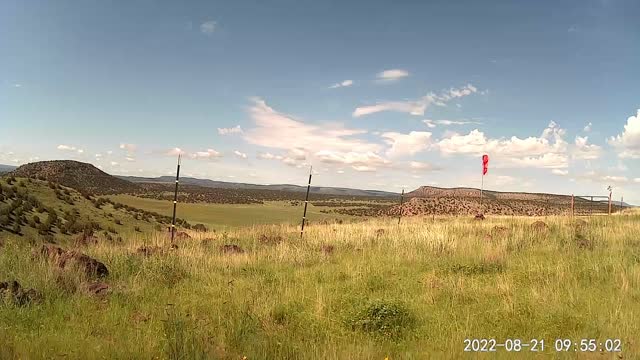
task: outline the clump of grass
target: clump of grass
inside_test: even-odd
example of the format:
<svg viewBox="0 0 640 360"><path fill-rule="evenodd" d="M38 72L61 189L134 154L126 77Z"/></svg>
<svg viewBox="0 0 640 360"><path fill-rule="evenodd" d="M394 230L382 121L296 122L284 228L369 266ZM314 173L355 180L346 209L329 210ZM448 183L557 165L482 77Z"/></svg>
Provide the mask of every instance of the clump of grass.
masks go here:
<svg viewBox="0 0 640 360"><path fill-rule="evenodd" d="M360 331L391 340L400 340L406 332L412 330L415 325L415 317L407 307L399 301L393 300L388 300L378 299L369 302L349 316L347 322L351 329Z"/></svg>
<svg viewBox="0 0 640 360"><path fill-rule="evenodd" d="M206 359L210 358L201 340L194 336L197 327L191 320L177 312L172 306L168 306L166 310L166 318L163 322L163 329L165 344L165 354L168 359L175 360Z"/></svg>

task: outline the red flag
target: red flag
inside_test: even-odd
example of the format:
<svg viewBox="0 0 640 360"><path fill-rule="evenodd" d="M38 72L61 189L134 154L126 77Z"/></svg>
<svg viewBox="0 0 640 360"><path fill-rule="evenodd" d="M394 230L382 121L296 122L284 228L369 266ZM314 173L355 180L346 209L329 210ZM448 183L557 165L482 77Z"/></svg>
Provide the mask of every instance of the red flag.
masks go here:
<svg viewBox="0 0 640 360"><path fill-rule="evenodd" d="M482 158L483 166L483 175L486 175L488 171L489 157L489 156L485 154Z"/></svg>

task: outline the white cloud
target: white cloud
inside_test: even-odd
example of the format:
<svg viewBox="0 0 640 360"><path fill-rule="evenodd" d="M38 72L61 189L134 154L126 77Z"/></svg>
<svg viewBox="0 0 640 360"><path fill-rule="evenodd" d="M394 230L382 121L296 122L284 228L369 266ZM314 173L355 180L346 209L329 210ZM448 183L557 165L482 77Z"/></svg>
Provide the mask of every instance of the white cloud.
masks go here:
<svg viewBox="0 0 640 360"><path fill-rule="evenodd" d="M236 126L231 128L219 128L217 129L219 135L238 134L242 134L243 132L242 128L238 125Z"/></svg>
<svg viewBox="0 0 640 360"><path fill-rule="evenodd" d="M396 81L402 78L409 76L409 72L405 70L401 69L390 69L381 72L377 74L377 77L379 81L385 81L389 82L392 81Z"/></svg>
<svg viewBox="0 0 640 360"><path fill-rule="evenodd" d="M366 134L367 130L345 128L341 123L324 123L320 125L306 123L289 115L281 113L268 106L262 99L252 99L253 103L248 110L255 123L256 127L245 132L244 139L251 144L273 149L287 150L287 156L275 155L268 153L258 155L259 158L265 159L272 158L290 164L303 160L308 154L323 162L341 163L353 166L363 165L380 164L382 159L378 153L383 147L379 144L368 142L357 138L356 136Z"/></svg>
<svg viewBox="0 0 640 360"><path fill-rule="evenodd" d="M77 148L74 146L66 145L62 144L57 146L57 149L63 151L75 152L79 154L83 154L85 150Z"/></svg>
<svg viewBox="0 0 640 360"><path fill-rule="evenodd" d="M275 158L275 155L274 155L270 153L260 153L256 156L260 159L271 160Z"/></svg>
<svg viewBox="0 0 640 360"><path fill-rule="evenodd" d="M211 35L216 29L217 24L216 21L211 20L209 21L203 22L200 26L200 30L203 34L207 35Z"/></svg>
<svg viewBox="0 0 640 360"><path fill-rule="evenodd" d="M125 157L126 161L131 162L135 162L135 158L131 157Z"/></svg>
<svg viewBox="0 0 640 360"><path fill-rule="evenodd" d="M391 157L398 157L412 155L425 150L430 146L431 142L432 132L427 132L412 131L408 134L404 134L395 132L386 132L381 135L385 140L385 142L392 146L387 150L386 154Z"/></svg>
<svg viewBox="0 0 640 360"><path fill-rule="evenodd" d="M441 168L432 165L432 164L422 162L414 161L410 161L409 164L409 169L413 171L429 171L438 170Z"/></svg>
<svg viewBox="0 0 640 360"><path fill-rule="evenodd" d="M483 124L481 122L464 120L436 120L426 119L422 122L430 128L434 128L438 125L448 126L453 125L463 125L474 124L479 125Z"/></svg>
<svg viewBox="0 0 640 360"><path fill-rule="evenodd" d="M505 175L499 175L498 177L497 175L493 181L494 184L498 186L510 185L516 183L517 181L518 180L514 177Z"/></svg>
<svg viewBox="0 0 640 360"><path fill-rule="evenodd" d="M406 113L418 116L422 116L430 105L446 106L446 102L450 101L454 99L470 95L477 92L477 88L470 84L460 88L452 88L439 94L430 93L416 100L381 102L377 104L359 107L355 109L352 115L358 117L380 112L385 111L392 111Z"/></svg>
<svg viewBox="0 0 640 360"><path fill-rule="evenodd" d="M588 137L584 137L576 136L575 140L575 144L573 152L573 157L577 159L590 160L594 160L600 158L602 149L600 146L593 144L588 144Z"/></svg>
<svg viewBox="0 0 640 360"><path fill-rule="evenodd" d="M164 152L165 155L170 156L177 156L186 153L181 149L176 147L168 150Z"/></svg>
<svg viewBox="0 0 640 360"><path fill-rule="evenodd" d="M112 161L110 163L111 166L118 166L119 164L118 162Z"/></svg>
<svg viewBox="0 0 640 360"><path fill-rule="evenodd" d="M583 129L584 132L590 132L592 129L592 124L590 121Z"/></svg>
<svg viewBox="0 0 640 360"><path fill-rule="evenodd" d="M353 85L353 80L345 80L343 81L335 84L329 87L331 88L334 89L332 88L348 87Z"/></svg>
<svg viewBox="0 0 640 360"><path fill-rule="evenodd" d="M565 176L569 174L568 170L557 169L553 169L552 172L552 173L556 175Z"/></svg>
<svg viewBox="0 0 640 360"><path fill-rule="evenodd" d="M567 145L563 138L565 131L552 121L539 137L530 137L522 139L514 136L508 139L491 139L478 129L473 130L467 135L454 134L447 138L441 139L435 146L445 155L461 154L479 156L486 153L496 159L499 167L528 167L551 168L568 168Z"/></svg>
<svg viewBox="0 0 640 360"><path fill-rule="evenodd" d="M615 184L621 185L629 183L630 180L626 176L606 175L602 174L596 171L591 171L586 173L578 175L577 178L583 180L599 183L604 185Z"/></svg>
<svg viewBox="0 0 640 360"><path fill-rule="evenodd" d="M635 178L633 181L636 183L640 183L640 178Z"/></svg>
<svg viewBox="0 0 640 360"><path fill-rule="evenodd" d="M243 159L247 159L247 155L246 154L241 152L237 150L235 150L234 153L236 156Z"/></svg>
<svg viewBox="0 0 640 360"><path fill-rule="evenodd" d="M217 159L223 156L222 155L222 154L212 149L208 149L205 151L200 151L192 153L191 152L188 156L193 159L199 159L210 160Z"/></svg>
<svg viewBox="0 0 640 360"><path fill-rule="evenodd" d="M372 152L363 153L351 152L339 152L327 150L323 150L316 153L315 156L318 160L324 163L333 164L350 165L354 170L361 171L373 171L378 167L388 165L390 162L377 154Z"/></svg>
<svg viewBox="0 0 640 360"><path fill-rule="evenodd" d="M137 147L135 144L129 144L121 143L119 146L119 148L126 151L131 154L132 153L133 153L136 151Z"/></svg>
<svg viewBox="0 0 640 360"><path fill-rule="evenodd" d="M621 158L632 158L636 159L640 158L640 109L638 109L636 116L631 116L627 119L627 123L624 127L623 133L609 139L608 143L613 146L618 150L618 156Z"/></svg>

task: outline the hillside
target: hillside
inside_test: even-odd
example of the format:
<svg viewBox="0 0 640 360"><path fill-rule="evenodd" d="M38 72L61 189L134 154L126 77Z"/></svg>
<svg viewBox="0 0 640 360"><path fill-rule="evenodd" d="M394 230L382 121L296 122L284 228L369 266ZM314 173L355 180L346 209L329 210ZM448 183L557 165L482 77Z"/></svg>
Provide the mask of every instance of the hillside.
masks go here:
<svg viewBox="0 0 640 360"><path fill-rule="evenodd" d="M135 233L151 232L162 229L172 221L168 216L123 205L104 198L80 194L76 190L53 183L34 179L5 177L0 178L0 244L3 238L16 237L30 240L39 239L50 241L65 241L76 238L79 234L94 233L91 237L93 241L103 240L116 241L120 238L130 236ZM181 219L179 223L186 227L191 226Z"/></svg>
<svg viewBox="0 0 640 360"><path fill-rule="evenodd" d="M48 161L36 162L23 165L8 174L12 176L37 179L49 181L60 184L64 186L72 188L84 193L99 194L131 193L140 189L139 185L110 175L90 164L69 160L56 160L54 161Z"/></svg>
<svg viewBox="0 0 640 360"><path fill-rule="evenodd" d="M224 189L249 190L264 190L294 192L306 192L307 187L303 186L288 184L280 184L266 185L228 182L218 181L188 177L181 177L180 182L184 185L193 185L202 187ZM382 197L399 196L397 193L374 190L366 190L346 188L312 186L309 193L315 194L345 196ZM119 176L119 178L135 183L148 183L173 184L176 178L172 176L164 176L152 178L128 176Z"/></svg>
<svg viewBox="0 0 640 360"><path fill-rule="evenodd" d="M480 189L472 188L443 188L428 186L423 186L406 194L406 197L410 198L414 197L421 198L441 198L445 197L464 198L480 198ZM569 201L571 197L567 195L561 195L542 193L510 192L504 192L484 190L483 195L484 199L505 200L521 200L544 201L554 201L558 202Z"/></svg>

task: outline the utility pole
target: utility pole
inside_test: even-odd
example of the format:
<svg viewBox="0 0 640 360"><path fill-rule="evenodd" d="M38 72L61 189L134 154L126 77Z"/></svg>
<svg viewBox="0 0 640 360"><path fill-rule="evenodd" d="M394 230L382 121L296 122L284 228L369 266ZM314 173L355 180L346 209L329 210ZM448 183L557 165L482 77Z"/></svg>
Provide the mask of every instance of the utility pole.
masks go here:
<svg viewBox="0 0 640 360"><path fill-rule="evenodd" d="M171 229L171 243L173 244L175 236L176 213L177 207L178 188L179 186L179 177L181 162L181 154L178 155L177 166L174 195L173 208L172 222Z"/></svg>

